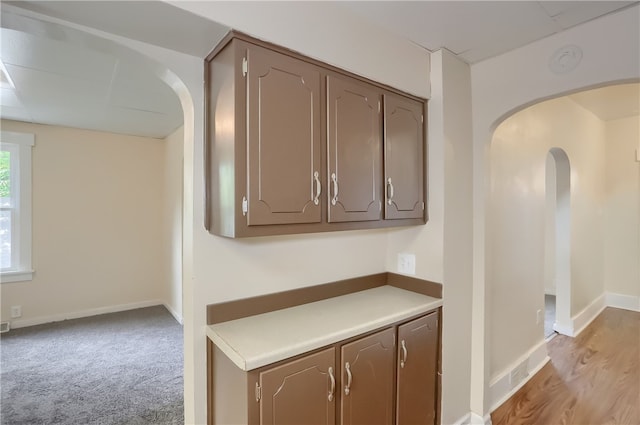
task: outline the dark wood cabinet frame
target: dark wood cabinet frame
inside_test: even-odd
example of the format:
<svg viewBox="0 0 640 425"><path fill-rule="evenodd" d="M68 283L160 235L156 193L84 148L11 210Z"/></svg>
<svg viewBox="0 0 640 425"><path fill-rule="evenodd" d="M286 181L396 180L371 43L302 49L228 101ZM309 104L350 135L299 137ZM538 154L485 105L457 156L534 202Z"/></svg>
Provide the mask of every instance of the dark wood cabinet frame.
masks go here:
<svg viewBox="0 0 640 425"><path fill-rule="evenodd" d="M268 43L232 30L205 59L204 87L205 91L204 196L205 200L204 227L212 234L234 238L366 229L373 229L425 224L428 220L428 179L427 158L428 154L427 131L427 100L409 94L340 69L279 46ZM247 225L247 219L242 212L242 198L247 195L247 184L246 159L247 155L246 132L246 123L247 109L238 99L246 99L246 90L238 81L243 81L241 59L236 48L228 49L230 43L239 43L242 48L253 45L273 51L321 68L326 75L342 76L359 81L380 91L381 95L399 96L408 100L419 102L422 106L424 143L422 184L424 209L418 218L414 215L384 216L387 209L384 204L381 219L364 221L329 222L326 194L330 192L327 164L327 116L323 113L320 121L322 146L319 178L322 184L321 221L316 223ZM213 108L210 93L219 93L224 91L226 113L231 117L232 132L224 136L224 151L214 148ZM221 162L225 165L227 175L234 181L226 189L232 192L231 205L221 206L222 195L219 190L218 173ZM214 59L219 62L222 76L211 70L211 64ZM327 93L327 78L320 78L321 93ZM327 111L327 99L323 94L320 107L322 111ZM386 183L381 177L380 186L386 189Z"/></svg>

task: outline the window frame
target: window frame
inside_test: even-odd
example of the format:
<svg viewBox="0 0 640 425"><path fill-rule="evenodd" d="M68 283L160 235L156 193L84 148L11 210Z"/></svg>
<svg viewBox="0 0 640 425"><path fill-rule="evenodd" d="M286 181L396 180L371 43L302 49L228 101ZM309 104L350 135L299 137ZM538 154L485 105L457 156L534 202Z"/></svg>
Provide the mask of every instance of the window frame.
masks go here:
<svg viewBox="0 0 640 425"><path fill-rule="evenodd" d="M0 282L5 283L32 280L34 271L32 267L32 149L35 144L35 138L34 134L0 131L0 150L11 152L11 198L13 202L12 208L12 239L11 243L12 255L12 264L10 268L0 270Z"/></svg>

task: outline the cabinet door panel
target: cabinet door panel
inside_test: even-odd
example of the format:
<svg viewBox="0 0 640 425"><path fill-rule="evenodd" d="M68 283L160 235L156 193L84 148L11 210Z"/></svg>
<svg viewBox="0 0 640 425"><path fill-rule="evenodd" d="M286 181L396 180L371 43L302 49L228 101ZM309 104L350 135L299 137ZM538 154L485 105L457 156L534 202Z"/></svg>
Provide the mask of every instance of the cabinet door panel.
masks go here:
<svg viewBox="0 0 640 425"><path fill-rule="evenodd" d="M260 403L260 425L335 425L335 394L330 401L329 396L332 386L329 368L335 378L335 349L331 348L305 357L260 373L260 383L262 390L262 397Z"/></svg>
<svg viewBox="0 0 640 425"><path fill-rule="evenodd" d="M403 325L398 328L398 342L397 395L396 425L417 425L434 424L435 419L437 374L438 313L432 313L426 316Z"/></svg>
<svg viewBox="0 0 640 425"><path fill-rule="evenodd" d="M341 425L388 425L393 423L393 393L395 342L395 334L393 329L388 329L342 346L341 351Z"/></svg>
<svg viewBox="0 0 640 425"><path fill-rule="evenodd" d="M358 221L377 220L381 218L381 184L382 170L381 121L379 109L380 95L373 87L361 83L332 76L327 76L328 136L328 173L327 177L329 222Z"/></svg>
<svg viewBox="0 0 640 425"><path fill-rule="evenodd" d="M385 140L384 144L385 154L385 176L384 181L386 186L385 207L385 219L424 218L424 144L423 105L419 102L394 95L385 95L385 112L384 116Z"/></svg>
<svg viewBox="0 0 640 425"><path fill-rule="evenodd" d="M320 72L316 67L284 55L255 47L248 51L247 95L248 109L247 143L248 155L248 203L247 224L254 225L321 222L321 209L317 194L321 180L320 87Z"/></svg>

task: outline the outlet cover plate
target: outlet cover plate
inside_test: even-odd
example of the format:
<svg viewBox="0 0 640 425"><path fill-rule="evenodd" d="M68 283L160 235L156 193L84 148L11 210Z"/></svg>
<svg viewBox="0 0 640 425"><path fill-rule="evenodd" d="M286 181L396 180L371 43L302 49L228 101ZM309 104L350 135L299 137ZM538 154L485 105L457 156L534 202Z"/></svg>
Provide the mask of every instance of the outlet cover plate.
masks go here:
<svg viewBox="0 0 640 425"><path fill-rule="evenodd" d="M399 273L411 275L416 275L416 261L415 254L405 253L399 253L398 256L398 260L397 269Z"/></svg>
<svg viewBox="0 0 640 425"><path fill-rule="evenodd" d="M21 306L12 306L11 309L11 318L19 318L23 315L22 314Z"/></svg>

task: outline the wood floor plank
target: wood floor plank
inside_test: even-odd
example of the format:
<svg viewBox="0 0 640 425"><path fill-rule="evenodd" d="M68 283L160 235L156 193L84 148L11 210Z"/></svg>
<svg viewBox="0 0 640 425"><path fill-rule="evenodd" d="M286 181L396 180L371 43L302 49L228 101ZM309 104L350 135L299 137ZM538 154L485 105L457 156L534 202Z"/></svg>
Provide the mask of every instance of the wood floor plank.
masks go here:
<svg viewBox="0 0 640 425"><path fill-rule="evenodd" d="M493 425L640 425L640 313L612 308L606 308L578 337L574 338L558 335L547 344L551 360L513 396L491 414Z"/></svg>

